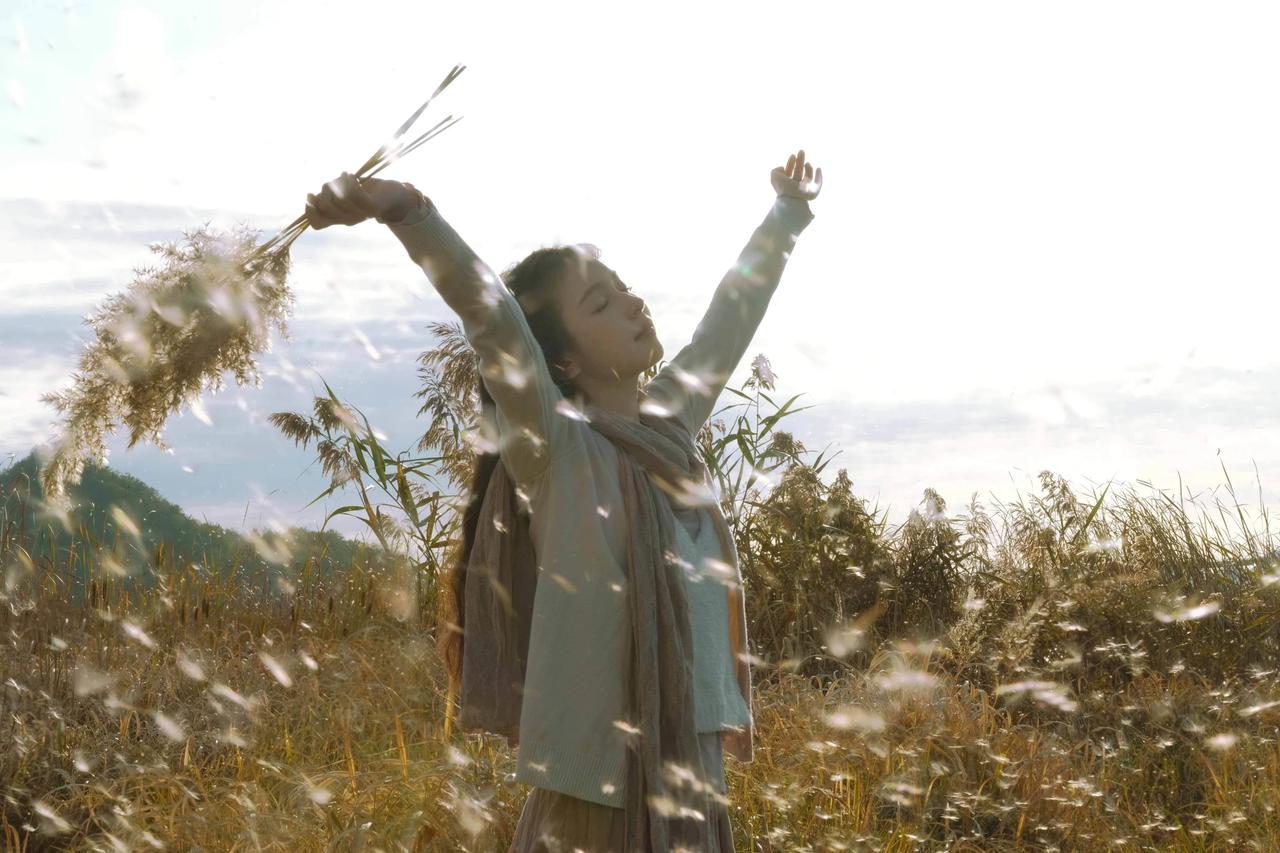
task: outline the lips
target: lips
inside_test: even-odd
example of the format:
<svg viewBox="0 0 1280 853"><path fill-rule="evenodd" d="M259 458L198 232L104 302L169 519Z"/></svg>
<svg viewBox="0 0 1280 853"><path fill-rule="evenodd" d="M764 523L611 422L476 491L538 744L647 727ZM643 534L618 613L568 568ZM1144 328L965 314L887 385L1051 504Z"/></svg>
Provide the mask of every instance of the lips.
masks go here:
<svg viewBox="0 0 1280 853"><path fill-rule="evenodd" d="M648 322L645 326L634 338L634 340L638 340L645 336L654 332L655 330L652 322Z"/></svg>

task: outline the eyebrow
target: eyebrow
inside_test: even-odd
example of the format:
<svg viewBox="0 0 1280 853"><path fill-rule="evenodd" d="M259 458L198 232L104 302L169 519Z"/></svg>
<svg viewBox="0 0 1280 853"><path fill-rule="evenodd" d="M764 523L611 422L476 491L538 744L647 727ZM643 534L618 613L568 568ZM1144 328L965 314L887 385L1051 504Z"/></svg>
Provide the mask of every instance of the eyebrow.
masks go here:
<svg viewBox="0 0 1280 853"><path fill-rule="evenodd" d="M578 304L580 307L596 288L602 287L606 284L603 282L596 282L588 287L585 291Z"/></svg>
<svg viewBox="0 0 1280 853"><path fill-rule="evenodd" d="M597 282L588 286L579 301L578 306L582 305L590 295L596 288L605 286L606 282ZM610 275L611 279L615 281L619 281L616 272L611 272Z"/></svg>

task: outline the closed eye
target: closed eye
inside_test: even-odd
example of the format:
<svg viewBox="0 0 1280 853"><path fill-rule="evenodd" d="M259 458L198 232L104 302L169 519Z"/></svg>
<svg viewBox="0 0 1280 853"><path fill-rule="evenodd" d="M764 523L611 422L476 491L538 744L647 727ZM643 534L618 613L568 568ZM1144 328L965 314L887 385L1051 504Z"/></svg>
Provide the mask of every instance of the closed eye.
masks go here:
<svg viewBox="0 0 1280 853"><path fill-rule="evenodd" d="M630 288L619 280L617 283L618 288L623 292L628 293L632 292ZM608 303L607 296L595 311L591 313L599 313L607 307Z"/></svg>

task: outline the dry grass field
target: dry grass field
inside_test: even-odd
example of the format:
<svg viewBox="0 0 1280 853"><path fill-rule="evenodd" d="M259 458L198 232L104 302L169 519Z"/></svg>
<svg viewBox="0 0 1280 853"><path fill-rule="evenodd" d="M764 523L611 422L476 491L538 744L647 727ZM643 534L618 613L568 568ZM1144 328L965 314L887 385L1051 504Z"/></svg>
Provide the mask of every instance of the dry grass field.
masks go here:
<svg viewBox="0 0 1280 853"><path fill-rule="evenodd" d="M1109 489L1085 500L1047 471L1039 494L989 514L976 501L957 515L932 490L906 523L891 531L856 498L845 471L826 484L799 441L760 415L761 383L738 392L749 410L733 424L721 419L702 437L723 485L733 486L732 446L771 488L727 488L725 502L742 554L755 666L756 761L725 760L739 850L1116 850L1280 850L1280 705L1276 546L1269 529L1231 495L1214 516L1175 496ZM506 850L527 790L510 780L514 757L501 738L459 733L446 726L446 682L435 638L434 570L421 562L393 571L361 559L333 577L310 571L269 585L157 549L145 584L118 569L129 536L46 554L32 548L33 532L17 525L20 484L8 483L0 520L0 708L0 833L4 850L307 851Z"/></svg>

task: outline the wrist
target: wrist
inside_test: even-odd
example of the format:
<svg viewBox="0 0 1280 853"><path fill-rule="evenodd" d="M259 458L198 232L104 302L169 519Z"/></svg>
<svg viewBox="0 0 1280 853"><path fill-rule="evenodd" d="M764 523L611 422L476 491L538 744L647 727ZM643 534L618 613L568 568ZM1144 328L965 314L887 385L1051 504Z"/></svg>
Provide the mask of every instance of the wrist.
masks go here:
<svg viewBox="0 0 1280 853"><path fill-rule="evenodd" d="M411 184L402 183L403 192L397 193L389 204L375 217L378 222L384 224L397 224L401 222L427 202L425 196Z"/></svg>
<svg viewBox="0 0 1280 853"><path fill-rule="evenodd" d="M813 219L815 215L810 206L808 199L782 194L778 194L775 199L774 206L774 214L779 222L790 232L797 234L804 230Z"/></svg>

